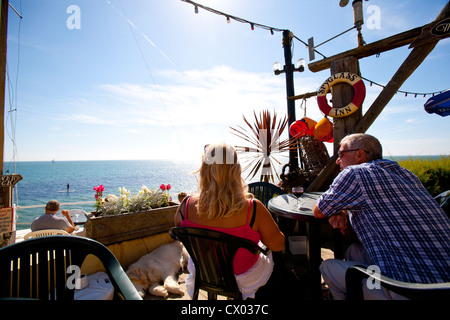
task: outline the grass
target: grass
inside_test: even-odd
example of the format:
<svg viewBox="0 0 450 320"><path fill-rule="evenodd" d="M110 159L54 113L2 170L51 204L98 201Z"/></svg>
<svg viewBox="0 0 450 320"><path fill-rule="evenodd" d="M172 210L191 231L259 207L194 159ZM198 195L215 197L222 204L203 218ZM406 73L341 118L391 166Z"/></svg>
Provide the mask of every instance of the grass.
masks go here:
<svg viewBox="0 0 450 320"><path fill-rule="evenodd" d="M434 197L441 193L450 189L450 155L441 155L438 159L424 158L410 158L406 160L398 161L399 165L413 172L420 180L430 194Z"/></svg>

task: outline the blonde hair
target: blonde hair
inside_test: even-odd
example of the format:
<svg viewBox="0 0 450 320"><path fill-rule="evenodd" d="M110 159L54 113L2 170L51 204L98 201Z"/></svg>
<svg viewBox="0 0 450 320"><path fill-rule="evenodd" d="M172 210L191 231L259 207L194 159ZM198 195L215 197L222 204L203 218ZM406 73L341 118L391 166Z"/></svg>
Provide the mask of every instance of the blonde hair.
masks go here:
<svg viewBox="0 0 450 320"><path fill-rule="evenodd" d="M247 192L248 188L241 176L242 169L237 157L237 154L234 148L226 144L206 145L201 167L199 171L200 175L200 180L199 185L200 193L197 208L199 216L206 215L210 220L215 219L226 218L238 213L247 205Z"/></svg>

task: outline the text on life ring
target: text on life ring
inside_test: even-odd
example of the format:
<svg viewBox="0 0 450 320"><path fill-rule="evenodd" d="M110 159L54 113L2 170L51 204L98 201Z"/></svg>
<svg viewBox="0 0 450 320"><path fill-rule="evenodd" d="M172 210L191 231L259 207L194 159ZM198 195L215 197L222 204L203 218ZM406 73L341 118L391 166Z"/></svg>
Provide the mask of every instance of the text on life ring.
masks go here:
<svg viewBox="0 0 450 320"><path fill-rule="evenodd" d="M320 109L326 116L335 117L344 117L349 115L353 113L360 108L365 98L365 86L363 80L358 75L347 72L341 72L333 75L326 80L317 91L317 101ZM346 83L352 85L354 89L354 96L351 102L347 105L343 107L339 108L332 108L328 103L326 99L326 95L332 86L337 83Z"/></svg>

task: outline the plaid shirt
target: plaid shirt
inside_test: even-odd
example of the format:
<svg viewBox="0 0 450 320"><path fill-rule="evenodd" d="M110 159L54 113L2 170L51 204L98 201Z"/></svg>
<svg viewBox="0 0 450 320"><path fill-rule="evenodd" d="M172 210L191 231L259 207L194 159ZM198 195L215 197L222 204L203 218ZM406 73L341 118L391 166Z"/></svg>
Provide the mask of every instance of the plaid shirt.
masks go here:
<svg viewBox="0 0 450 320"><path fill-rule="evenodd" d="M436 202L425 189L418 178L409 171L401 167L395 162L384 159L347 167L335 179L329 189L318 200L318 208L327 216L340 213L341 210L349 210L351 214L351 223L367 254L373 263L379 266L382 273L391 278L402 281L417 283L427 283L450 282L450 220Z"/></svg>

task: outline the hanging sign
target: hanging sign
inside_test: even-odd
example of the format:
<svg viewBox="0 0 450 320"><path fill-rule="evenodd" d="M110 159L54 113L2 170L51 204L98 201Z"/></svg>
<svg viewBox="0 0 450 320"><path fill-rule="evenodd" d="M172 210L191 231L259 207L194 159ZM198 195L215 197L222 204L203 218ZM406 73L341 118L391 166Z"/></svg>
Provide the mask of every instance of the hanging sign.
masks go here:
<svg viewBox="0 0 450 320"><path fill-rule="evenodd" d="M11 207L2 207L4 208L0 208L0 233L15 231L14 214L14 209Z"/></svg>
<svg viewBox="0 0 450 320"><path fill-rule="evenodd" d="M326 80L321 86L317 92L317 100L320 110L326 115L334 118L345 117L353 113L360 108L365 98L365 86L362 80L358 75L347 72L341 72L333 75ZM346 83L352 85L354 89L354 96L352 101L347 105L343 107L339 108L332 108L328 103L326 99L326 95L334 84L338 83Z"/></svg>

